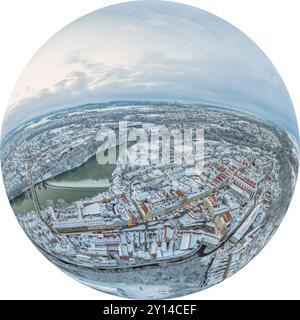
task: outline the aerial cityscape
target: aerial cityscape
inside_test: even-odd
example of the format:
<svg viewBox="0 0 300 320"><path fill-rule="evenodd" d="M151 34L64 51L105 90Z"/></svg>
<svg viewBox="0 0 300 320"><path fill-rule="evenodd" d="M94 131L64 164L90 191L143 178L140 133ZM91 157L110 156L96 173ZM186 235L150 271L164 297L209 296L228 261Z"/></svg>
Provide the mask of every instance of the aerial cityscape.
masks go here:
<svg viewBox="0 0 300 320"><path fill-rule="evenodd" d="M79 18L58 32L41 47L24 69L11 95L1 129L1 169L8 200L20 225L39 252L65 273L82 283L102 292L135 299L164 299L192 294L212 286L235 274L260 252L276 231L288 209L297 180L299 161L299 131L293 105L282 79L266 55L242 32L222 19L198 8L168 1L132 1L106 7ZM15 260L18 253L11 252Z"/></svg>
<svg viewBox="0 0 300 320"><path fill-rule="evenodd" d="M288 134L271 123L261 121L247 115L237 114L233 111L210 106L168 102L117 102L110 105L93 104L80 106L68 111L68 117L62 112L48 114L30 122L22 128L22 135L17 132L7 139L3 149L2 171L8 194L21 226L42 252L67 272L74 267L80 279L88 278L96 282L99 276L105 284L109 277L116 278L120 271L134 269L135 277L129 285L140 287L147 286L147 280L138 274L146 267L154 266L151 272L159 277L162 268L179 269L182 262L197 261L203 270L196 289L201 289L221 281L241 268L258 252L276 229L286 210L296 179L298 162L296 146ZM139 166L134 163L123 165L117 161L105 185L105 180L91 180L88 185L83 181L82 185L67 178L56 181L55 177L75 168L79 168L92 157L102 144L96 140L96 131L110 127L118 132L118 122L127 119L131 131L147 123L148 127L163 125L172 130L188 126L204 129L204 167L196 171L200 160L190 164L162 164ZM77 198L67 202L63 197L64 190L85 189L90 190L90 196L76 194ZM57 189L60 197L54 196L41 203L38 194L39 188ZM175 281L169 280L165 285L166 296L176 294L179 290ZM22 204L28 196L33 210L23 210ZM133 295L121 286L117 294ZM96 171L105 171L104 167L95 161ZM291 188L285 189L286 179ZM188 285L196 286L194 280ZM128 151L135 147L133 142ZM186 288L187 293L194 289ZM95 279L92 273L96 269Z"/></svg>

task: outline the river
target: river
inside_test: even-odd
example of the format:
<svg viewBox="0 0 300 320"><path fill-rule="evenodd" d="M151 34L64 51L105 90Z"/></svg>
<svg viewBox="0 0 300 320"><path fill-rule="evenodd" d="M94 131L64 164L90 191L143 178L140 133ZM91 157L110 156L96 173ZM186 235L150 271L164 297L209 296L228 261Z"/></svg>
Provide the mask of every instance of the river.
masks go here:
<svg viewBox="0 0 300 320"><path fill-rule="evenodd" d="M104 192L108 188L111 175L116 166L113 164L99 165L96 160L96 156L93 156L83 164L81 166L65 172L49 180L40 183L36 185L36 191L39 202L42 208L46 207L47 200L52 200L55 204L59 198L68 203L93 196L101 192ZM34 210L34 205L32 200L31 191L26 191L11 201L12 208L16 214Z"/></svg>

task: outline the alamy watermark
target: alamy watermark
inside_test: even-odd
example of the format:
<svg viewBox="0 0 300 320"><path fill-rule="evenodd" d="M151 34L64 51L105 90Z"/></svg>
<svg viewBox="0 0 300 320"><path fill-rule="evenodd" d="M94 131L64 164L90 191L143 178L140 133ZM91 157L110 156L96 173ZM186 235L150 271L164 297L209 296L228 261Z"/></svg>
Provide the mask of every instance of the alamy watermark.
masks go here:
<svg viewBox="0 0 300 320"><path fill-rule="evenodd" d="M171 165L196 166L198 171L203 169L204 161L204 129L200 128L170 128L160 125L145 123L137 127L131 125L126 121L121 121L116 129L104 128L98 132L96 139L102 145L97 149L96 159L99 164L114 164L130 166L138 166L142 167L149 166L166 166Z"/></svg>

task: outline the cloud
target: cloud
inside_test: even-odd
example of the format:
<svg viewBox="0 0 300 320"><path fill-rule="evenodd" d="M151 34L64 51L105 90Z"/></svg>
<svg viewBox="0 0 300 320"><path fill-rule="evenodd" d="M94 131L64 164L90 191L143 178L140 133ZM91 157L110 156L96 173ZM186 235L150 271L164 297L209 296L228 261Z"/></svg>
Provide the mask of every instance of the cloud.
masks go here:
<svg viewBox="0 0 300 320"><path fill-rule="evenodd" d="M55 77L55 73L51 76L57 80L32 95L23 99L18 98L15 104L6 117L5 126L11 128L23 119L65 107L105 100L166 99L194 100L215 103L255 113L263 117L274 121L293 132L297 132L297 126L292 104L281 78L271 63L255 44L234 27L220 19L201 10L168 2L149 2L141 1L107 8L88 15L68 27L40 53L45 58L36 62L36 69L47 72L64 70L64 75ZM59 64L51 66L44 63L49 54L49 48ZM63 45L67 40L69 46ZM40 84L37 78L35 85ZM37 73L27 71L32 75Z"/></svg>

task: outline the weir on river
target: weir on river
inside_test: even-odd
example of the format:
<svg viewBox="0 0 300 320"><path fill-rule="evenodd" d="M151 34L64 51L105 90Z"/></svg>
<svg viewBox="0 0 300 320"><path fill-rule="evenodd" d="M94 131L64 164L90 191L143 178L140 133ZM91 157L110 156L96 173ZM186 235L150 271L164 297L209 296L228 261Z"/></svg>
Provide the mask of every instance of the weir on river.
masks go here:
<svg viewBox="0 0 300 320"><path fill-rule="evenodd" d="M35 186L35 193L37 197L39 205L43 208L46 206L47 200L52 200L55 204L59 198L68 203L93 196L101 192L104 192L109 187L109 180L116 165L111 164L99 165L96 160L96 156L94 156L80 166L71 170L65 172L49 180L41 182ZM34 202L32 198L32 194L30 190L28 190L11 201L12 206L16 214L35 210Z"/></svg>

